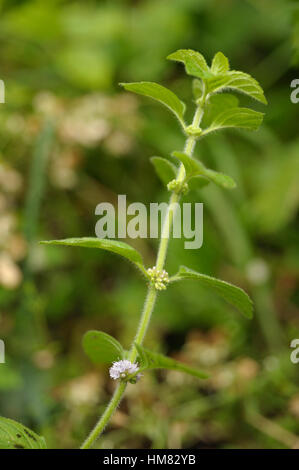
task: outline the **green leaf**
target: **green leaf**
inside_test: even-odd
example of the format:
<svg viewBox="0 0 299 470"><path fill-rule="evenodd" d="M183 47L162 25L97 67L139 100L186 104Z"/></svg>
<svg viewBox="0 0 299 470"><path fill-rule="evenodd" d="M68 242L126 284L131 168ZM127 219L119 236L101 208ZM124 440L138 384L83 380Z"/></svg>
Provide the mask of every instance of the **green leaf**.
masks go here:
<svg viewBox="0 0 299 470"><path fill-rule="evenodd" d="M235 71L230 71L225 74L226 75L214 77L208 80L207 87L207 93L213 93L231 89L232 90L243 93L263 103L263 104L267 104L267 101L265 97L262 89L258 82L252 77L250 75L243 72Z"/></svg>
<svg viewBox="0 0 299 470"><path fill-rule="evenodd" d="M127 90L145 96L149 97L158 101L163 104L174 113L174 114L180 122L184 128L184 122L183 117L185 110L185 104L170 90L159 84L152 82L136 82L134 83L121 83L120 85L124 87Z"/></svg>
<svg viewBox="0 0 299 470"><path fill-rule="evenodd" d="M235 107L233 108L229 108L218 115L213 121L209 127L202 132L202 136L214 131L224 128L242 128L252 130L256 130L261 125L263 118L264 114L247 108Z"/></svg>
<svg viewBox="0 0 299 470"><path fill-rule="evenodd" d="M135 343L135 346L137 350L139 355L137 360L140 366L138 373L145 370L152 369L162 369L175 370L187 373L198 378L203 379L209 378L207 373L198 370L173 359L167 357L161 354L156 353L149 350Z"/></svg>
<svg viewBox="0 0 299 470"><path fill-rule="evenodd" d="M153 165L158 176L162 182L163 183L167 185L169 181L173 180L176 176L177 172L177 168L169 161L164 158L155 156L150 158L150 160Z"/></svg>
<svg viewBox="0 0 299 470"><path fill-rule="evenodd" d="M204 57L198 52L191 50L185 50L183 49L171 54L167 58L175 61L182 62L185 66L186 72L191 75L201 79L207 84L206 92L210 95L213 93L223 91L229 89L243 93L267 105L267 102L262 89L258 82L248 74L238 71L229 71L229 63L227 58L220 52L216 53L213 59L211 69L208 66ZM195 82L194 89L199 98L200 85Z"/></svg>
<svg viewBox="0 0 299 470"><path fill-rule="evenodd" d="M114 338L106 333L94 330L91 330L84 334L82 342L83 348L88 357L95 363L111 363L115 361L121 360L124 356L124 351L120 343Z"/></svg>
<svg viewBox="0 0 299 470"><path fill-rule="evenodd" d="M234 95L227 93L218 93L211 96L205 108L205 111L202 122L202 127L205 128L211 125L211 124L217 117L221 113L225 111L230 108L234 108L238 107L239 103L238 98Z"/></svg>
<svg viewBox="0 0 299 470"><path fill-rule="evenodd" d="M81 238L73 238L58 240L41 241L40 244L51 245L64 245L68 246L81 247L101 249L112 252L124 257L132 262L144 273L146 271L143 265L143 261L141 255L134 248L127 244L123 242L115 240L106 239L102 239L94 237L83 237Z"/></svg>
<svg viewBox="0 0 299 470"><path fill-rule="evenodd" d="M196 160L185 153L180 151L173 151L171 155L179 160L184 166L186 174L186 179L188 179L193 176L202 175L204 172L204 166L197 160Z"/></svg>
<svg viewBox="0 0 299 470"><path fill-rule="evenodd" d="M206 177L199 175L195 175L197 176L193 176L189 179L188 184L190 190L197 190L202 188L209 184L210 182Z"/></svg>
<svg viewBox="0 0 299 470"><path fill-rule="evenodd" d="M183 266L181 266L178 272L175 276L170 279L171 282L188 279L198 280L204 287L208 287L214 291L225 300L239 310L243 314L248 318L252 318L253 314L253 306L252 302L250 298L244 290L225 281L220 280L210 276L199 273L188 268Z"/></svg>
<svg viewBox="0 0 299 470"><path fill-rule="evenodd" d="M180 161L184 165L186 174L186 180L196 177L201 179L197 181L200 188L206 184L204 179L207 179L222 187L226 189L232 189L236 187L236 184L233 179L229 176L215 171L207 168L200 162L184 153L184 152L175 151L171 154ZM190 188L192 189L192 184ZM196 181L193 182L196 184Z"/></svg>
<svg viewBox="0 0 299 470"><path fill-rule="evenodd" d="M25 426L13 420L4 417L0 417L0 449L46 449L46 443L44 438L38 435Z"/></svg>
<svg viewBox="0 0 299 470"><path fill-rule="evenodd" d="M225 174L209 169L205 169L205 175L209 180L213 182L219 186L224 188L227 189L233 189L237 186L236 185L235 181L229 176Z"/></svg>
<svg viewBox="0 0 299 470"><path fill-rule="evenodd" d="M197 79L193 79L192 83L192 87L193 95L195 99L196 100L200 98L201 98L203 90L203 85L201 80Z"/></svg>
<svg viewBox="0 0 299 470"><path fill-rule="evenodd" d="M211 70L214 75L224 74L229 71L229 62L226 56L221 52L217 52L214 57L212 61Z"/></svg>
<svg viewBox="0 0 299 470"><path fill-rule="evenodd" d="M205 58L198 52L188 49L190 50L181 49L169 55L167 59L179 62L181 62L185 65L185 69L187 74L203 79L205 79L213 76L212 75L210 69L207 64Z"/></svg>

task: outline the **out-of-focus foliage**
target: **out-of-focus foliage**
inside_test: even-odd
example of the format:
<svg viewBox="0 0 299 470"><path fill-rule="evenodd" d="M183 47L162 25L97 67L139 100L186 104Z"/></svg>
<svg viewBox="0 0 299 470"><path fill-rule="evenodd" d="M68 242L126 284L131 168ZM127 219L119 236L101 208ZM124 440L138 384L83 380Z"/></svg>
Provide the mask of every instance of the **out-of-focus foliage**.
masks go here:
<svg viewBox="0 0 299 470"><path fill-rule="evenodd" d="M94 235L96 204L105 201L117 204L117 194L126 194L128 201L154 202L168 198L150 163L151 155L167 156L175 149L182 149L183 142L178 123L162 108L118 88L118 82L157 81L173 90L184 102L192 103L191 79L175 64L164 59L176 49L195 49L211 60L219 49L230 59L231 69L243 70L258 79L265 90L268 103L264 124L258 133L233 132L207 137L197 151L207 166L231 176L238 186L229 193L210 185L185 197L187 201L204 201L204 244L200 250L184 250L182 240L172 240L166 269L172 276L181 264L233 283L250 293L256 306L252 322L231 312L231 308L192 281L175 284L160 296L145 346L210 372L211 378L203 382L175 371L146 373L138 385L130 385L126 397L99 445L109 448L137 447L298 447L299 422L298 365L290 363L290 340L299 337L298 305L299 243L298 218L299 189L298 180L299 158L298 119L299 104L290 103L290 82L299 76L299 14L296 0L122 0L116 1L4 0L0 1L0 78L5 82L6 102L0 107L0 336L6 343L6 364L0 364L0 414L23 423L45 437L49 447L78 447L109 398L113 387L106 368L92 366L81 348L81 336L88 330L105 330L127 347L133 338L145 293L144 283L132 267L109 252L39 246L37 240ZM142 253L146 267L154 264L155 240L126 240ZM248 104L248 98L240 96L240 106ZM255 109L264 113L265 107L257 103Z"/></svg>

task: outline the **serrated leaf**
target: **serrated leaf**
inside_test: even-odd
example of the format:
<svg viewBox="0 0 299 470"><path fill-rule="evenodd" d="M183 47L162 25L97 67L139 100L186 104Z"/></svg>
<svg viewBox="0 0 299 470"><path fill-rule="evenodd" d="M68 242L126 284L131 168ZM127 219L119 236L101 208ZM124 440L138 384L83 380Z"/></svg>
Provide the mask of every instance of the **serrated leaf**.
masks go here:
<svg viewBox="0 0 299 470"><path fill-rule="evenodd" d="M214 57L212 61L211 69L212 73L216 75L220 74L224 74L229 71L229 62L226 56L221 52L217 52Z"/></svg>
<svg viewBox="0 0 299 470"><path fill-rule="evenodd" d="M0 449L46 449L46 443L44 437L38 435L34 432L25 426L13 420L4 417L0 417Z"/></svg>
<svg viewBox="0 0 299 470"><path fill-rule="evenodd" d="M196 177L202 179L198 181L200 187L205 185L204 179L207 179L222 187L226 189L232 189L236 187L236 184L233 179L229 176L215 171L207 168L200 162L192 157L189 156L183 152L175 151L171 155L175 157L184 165L186 174L186 180ZM192 190L192 185L190 187Z"/></svg>
<svg viewBox="0 0 299 470"><path fill-rule="evenodd" d="M187 74L203 79L205 79L213 76L212 75L210 69L207 64L205 59L202 54L193 50L188 49L181 49L169 55L167 59L179 62L181 62L185 65L185 69Z"/></svg>
<svg viewBox="0 0 299 470"><path fill-rule="evenodd" d="M248 108L235 107L237 108L230 108L222 112L216 117L208 128L203 131L202 136L214 131L225 128L242 128L250 130L256 130L261 125L263 118L264 114Z"/></svg>
<svg viewBox="0 0 299 470"><path fill-rule="evenodd" d="M83 348L88 357L96 364L107 363L111 363L115 361L121 360L124 356L124 351L120 343L114 338L106 333L94 330L91 330L84 334L82 342Z"/></svg>
<svg viewBox="0 0 299 470"><path fill-rule="evenodd" d="M175 370L187 373L198 378L203 379L209 378L207 373L200 371L195 368L191 367L180 362L158 353L153 352L135 343L135 346L138 352L138 358L139 368L138 373L149 369L162 369Z"/></svg>
<svg viewBox="0 0 299 470"><path fill-rule="evenodd" d="M134 83L121 83L120 85L130 92L134 92L141 95L149 97L158 101L167 107L171 111L172 111L177 118L180 122L184 128L184 122L183 118L185 110L185 105L172 91L161 85L153 82L136 82Z"/></svg>
<svg viewBox="0 0 299 470"><path fill-rule="evenodd" d="M250 75L243 72L235 71L230 71L225 74L221 76L214 77L209 79L207 83L207 93L213 93L231 89L232 90L243 93L267 105L267 102L263 90L257 81L252 77Z"/></svg>
<svg viewBox="0 0 299 470"><path fill-rule="evenodd" d="M210 276L199 273L188 268L184 266L181 266L178 272L175 276L170 279L171 282L176 281L188 279L193 279L199 281L204 287L208 287L215 292L225 300L239 310L243 314L248 318L252 318L253 314L253 307L252 302L250 298L246 292L242 289L227 282Z"/></svg>
<svg viewBox="0 0 299 470"><path fill-rule="evenodd" d="M162 182L163 183L167 185L170 181L176 178L177 170L177 168L169 161L164 158L154 156L156 157L151 157L150 161L153 165L158 176Z"/></svg>
<svg viewBox="0 0 299 470"><path fill-rule="evenodd" d="M41 241L40 244L51 245L62 245L76 247L81 247L101 249L112 252L124 257L132 262L143 272L145 271L142 258L139 252L129 245L123 242L115 240L106 239L102 239L94 237L83 237L81 238L72 238L57 240Z"/></svg>

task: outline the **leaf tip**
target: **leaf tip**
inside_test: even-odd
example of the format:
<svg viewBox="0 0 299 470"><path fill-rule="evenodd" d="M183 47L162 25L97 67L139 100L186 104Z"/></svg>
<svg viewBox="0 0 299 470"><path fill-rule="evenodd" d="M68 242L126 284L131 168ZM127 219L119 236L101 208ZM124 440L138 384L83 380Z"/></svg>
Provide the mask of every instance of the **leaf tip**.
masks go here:
<svg viewBox="0 0 299 470"><path fill-rule="evenodd" d="M176 52L174 52L170 54L165 58L168 60L173 60L174 56L175 56Z"/></svg>

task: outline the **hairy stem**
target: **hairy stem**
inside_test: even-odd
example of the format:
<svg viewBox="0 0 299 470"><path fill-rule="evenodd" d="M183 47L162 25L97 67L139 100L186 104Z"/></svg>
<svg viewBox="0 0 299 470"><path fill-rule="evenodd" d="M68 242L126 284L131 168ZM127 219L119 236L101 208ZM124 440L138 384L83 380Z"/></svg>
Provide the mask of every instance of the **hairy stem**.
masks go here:
<svg viewBox="0 0 299 470"><path fill-rule="evenodd" d="M82 445L80 449L86 449L91 448L102 432L117 408L122 398L126 388L126 383L121 382L117 387L106 409L94 428ZM130 361L134 362L137 356L137 352L135 344L142 344L151 318L157 296L157 290L151 285L149 285L138 329L133 343L130 350L129 357ZM164 266L167 254L169 237L175 213L175 209L180 200L180 194L173 192L170 198L165 219L163 223L161 238L156 261L156 265L157 269L162 270ZM192 125L198 129L204 113L205 93L199 106L198 104L193 120ZM196 141L195 136L189 136L186 141L184 152L190 156L192 156ZM178 170L177 181L184 181L185 175L185 170L182 164Z"/></svg>
<svg viewBox="0 0 299 470"><path fill-rule="evenodd" d="M80 449L87 449L91 447L102 432L119 404L126 387L126 383L120 382L117 387L112 397L103 414L98 422L87 438L82 445Z"/></svg>

